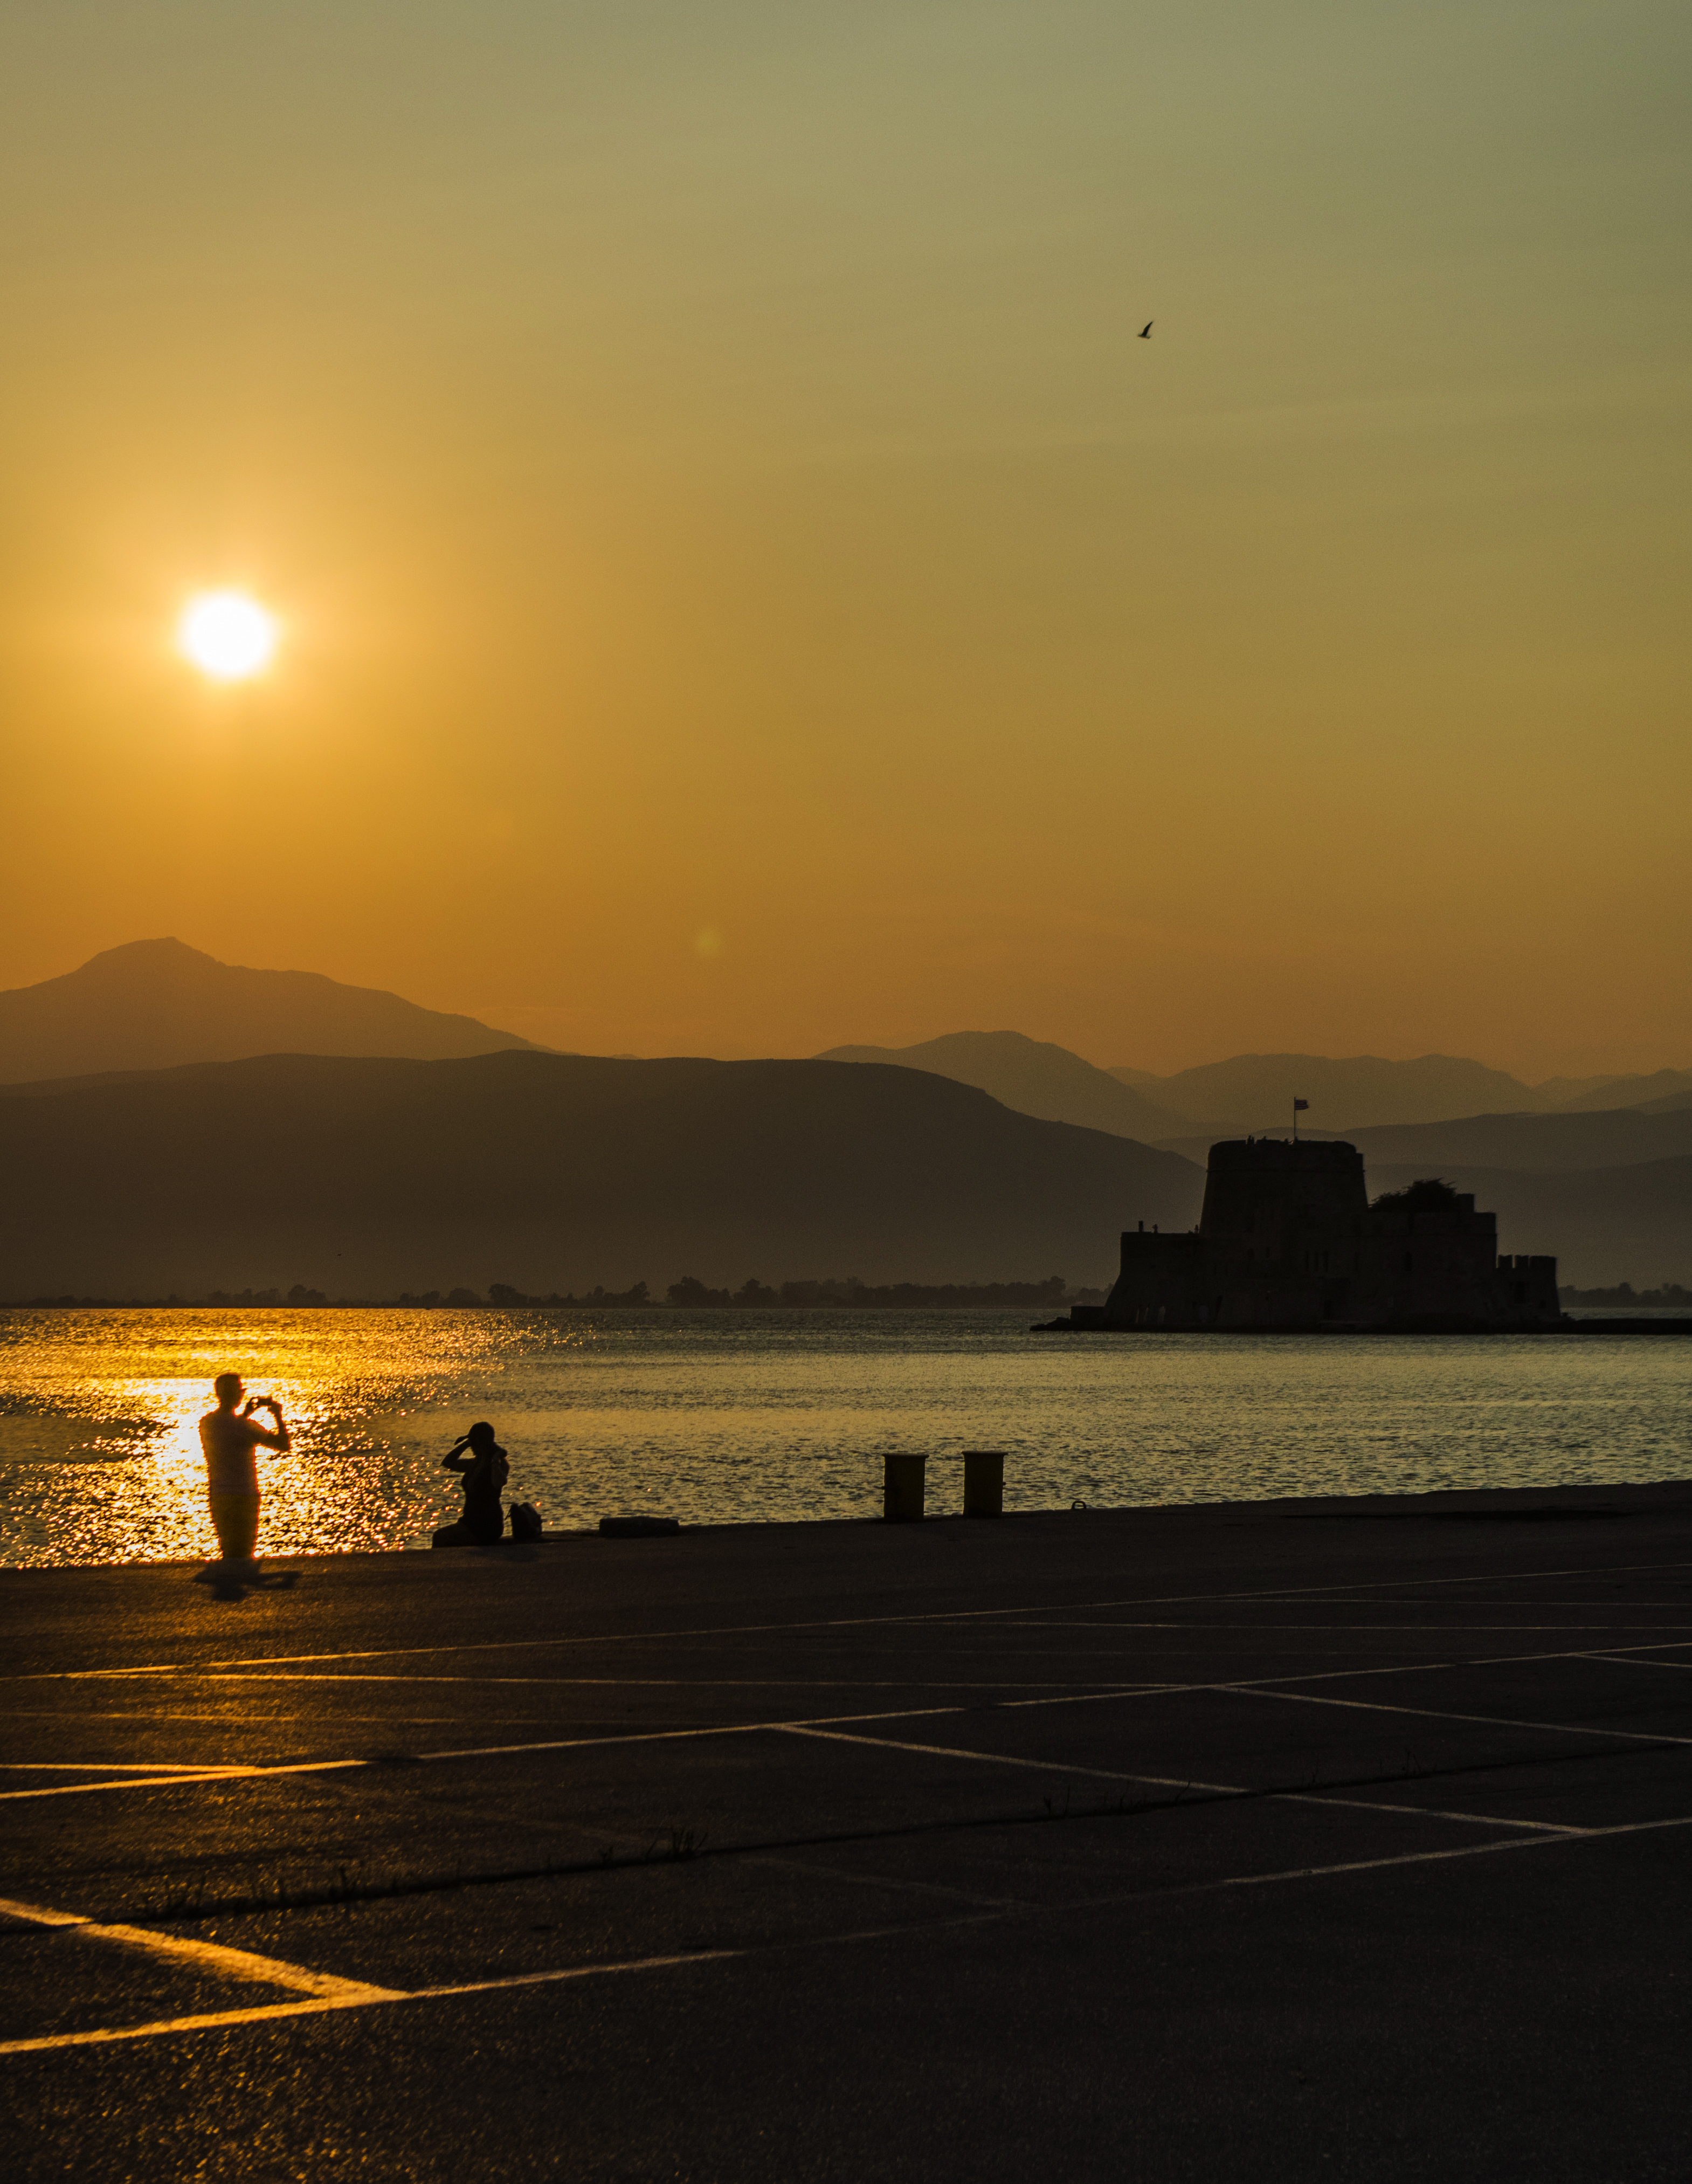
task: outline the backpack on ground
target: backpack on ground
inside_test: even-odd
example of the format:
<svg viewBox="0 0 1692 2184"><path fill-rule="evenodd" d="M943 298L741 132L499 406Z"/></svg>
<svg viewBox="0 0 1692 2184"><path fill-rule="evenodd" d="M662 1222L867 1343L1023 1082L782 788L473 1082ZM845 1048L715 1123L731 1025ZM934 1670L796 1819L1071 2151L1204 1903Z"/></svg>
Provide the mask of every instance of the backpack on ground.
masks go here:
<svg viewBox="0 0 1692 2184"><path fill-rule="evenodd" d="M527 1503L510 1504L509 1513L511 1538L516 1541L538 1541L543 1538L543 1524L540 1513L534 1505Z"/></svg>

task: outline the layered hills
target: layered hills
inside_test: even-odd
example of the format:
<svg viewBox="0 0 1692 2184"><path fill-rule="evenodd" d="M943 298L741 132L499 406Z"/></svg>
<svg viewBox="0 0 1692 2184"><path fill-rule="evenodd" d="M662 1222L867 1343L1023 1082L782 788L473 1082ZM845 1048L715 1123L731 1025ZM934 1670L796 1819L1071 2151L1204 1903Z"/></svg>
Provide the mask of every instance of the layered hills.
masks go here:
<svg viewBox="0 0 1692 2184"><path fill-rule="evenodd" d="M1631 1166L1692 1155L1692 1106L1684 1110L1657 1112L1632 1109L1548 1115L1479 1115L1439 1123L1364 1128L1346 1133L1371 1166L1416 1163L1422 1168L1460 1165L1543 1173Z"/></svg>
<svg viewBox="0 0 1692 2184"><path fill-rule="evenodd" d="M1064 1121L1149 1142L1172 1135L1183 1127L1183 1113L1160 1106L1109 1072L1096 1067L1067 1049L1012 1031L955 1033L899 1050L858 1045L832 1048L815 1058L825 1061L888 1064L938 1075L983 1089L1008 1107L1043 1119Z"/></svg>
<svg viewBox="0 0 1692 2184"><path fill-rule="evenodd" d="M136 942L98 954L74 972L32 986L0 992L0 1084L61 1078L109 1072L144 1070L281 1052L448 1059L502 1050L533 1050L531 1042L465 1017L429 1011L386 991L351 987L314 973L227 966L173 938Z"/></svg>
<svg viewBox="0 0 1692 2184"><path fill-rule="evenodd" d="M1667 1069L1651 1074L1586 1079L1553 1078L1534 1085L1468 1059L1433 1055L1396 1061L1372 1056L1342 1058L1290 1055L1242 1055L1161 1078L1121 1067L1108 1072L1149 1100L1186 1116L1190 1128L1178 1135L1239 1135L1286 1127L1294 1097L1309 1100L1311 1121L1348 1138L1360 1129L1491 1115L1609 1112L1625 1108L1655 1113L1692 1106L1692 1072Z"/></svg>
<svg viewBox="0 0 1692 2184"><path fill-rule="evenodd" d="M830 1050L839 1059L876 1059L982 1083L1007 1106L1148 1137L1157 1118L1185 1104L1209 1115L1153 1140L1202 1167L1216 1138L1287 1129L1294 1096L1311 1102L1301 1122L1314 1136L1344 1137L1365 1154L1372 1194L1437 1173L1499 1212L1501 1249L1556 1253L1563 1279L1583 1284L1684 1279L1692 1258L1681 1167L1692 1175L1692 1095L1673 1089L1684 1072L1605 1080L1621 1097L1606 1108L1592 1080L1556 1080L1539 1089L1463 1058L1432 1056L1405 1062L1300 1056L1250 1056L1160 1078L1131 1068L1099 1071L1061 1047L1005 1033L954 1034L899 1050L850 1047ZM1098 1079L1112 1078L1137 1106L1116 1105L1099 1096Z"/></svg>
<svg viewBox="0 0 1692 2184"><path fill-rule="evenodd" d="M1622 1166L1547 1172L1450 1163L1439 1166L1439 1174L1460 1191L1474 1194L1478 1207L1497 1212L1500 1249L1511 1251L1557 1255L1560 1283L1596 1287L1628 1280L1643 1288L1684 1280L1692 1255L1692 1155ZM1400 1189L1430 1171L1428 1163L1377 1164L1370 1158L1367 1179L1371 1195Z"/></svg>
<svg viewBox="0 0 1692 2184"><path fill-rule="evenodd" d="M1664 1069L1652 1073L1608 1079L1565 1102L1565 1112L1579 1112L1628 1106L1647 1112L1661 1112L1692 1106L1692 1072Z"/></svg>
<svg viewBox="0 0 1692 2184"><path fill-rule="evenodd" d="M1014 1113L979 1090L915 1069L810 1061L625 1061L509 1050L438 1062L281 1055L95 1080L12 1088L0 1100L0 1156L9 1204L0 1240L0 1295L189 1294L295 1284L355 1297L499 1281L531 1294L695 1277L714 1286L832 1271L872 1282L986 1280L1059 1273L1080 1284L1114 1278L1116 1232L1138 1220L1183 1229L1197 1221L1204 1177L1190 1162L1112 1134Z"/></svg>
<svg viewBox="0 0 1692 2184"><path fill-rule="evenodd" d="M827 1050L818 1059L889 1064L929 1072L974 1085L1021 1112L1116 1132L1201 1159L1209 1144L1220 1138L1271 1132L1288 1127L1294 1097L1307 1101L1313 1134L1355 1137L1360 1131L1492 1117L1595 1113L1622 1110L1658 1114L1692 1108L1692 1072L1663 1070L1653 1075L1602 1079L1553 1079L1537 1086L1467 1058L1432 1055L1400 1061L1370 1056L1340 1058L1296 1054L1243 1055L1162 1077L1126 1066L1101 1069L1060 1045L1003 1031L955 1033L902 1048L849 1045Z"/></svg>
<svg viewBox="0 0 1692 2184"><path fill-rule="evenodd" d="M1185 1228L1197 1217L1203 1164L1214 1139L1285 1128L1296 1095L1313 1135L1347 1137L1365 1153L1372 1190L1437 1173L1498 1209L1504 1249L1555 1251L1576 1283L1682 1279L1691 1271L1682 1167L1692 1158L1692 1072L1547 1082L1537 1087L1465 1059L1245 1056L1161 1078L1127 1067L1103 1071L1062 1047L1011 1032L957 1033L902 1049L841 1046L810 1062L639 1061L552 1056L512 1034L314 974L231 967L173 939L114 948L64 977L0 996L0 1147L10 1225L0 1249L0 1295L148 1293L309 1284L347 1295L498 1280L534 1291L696 1275L715 1285L832 1270L874 1281L998 1280L1060 1272L1090 1285L1110 1275L1116 1230L1132 1219Z"/></svg>
<svg viewBox="0 0 1692 2184"><path fill-rule="evenodd" d="M1356 1145L1370 1164L1418 1162L1423 1173L1455 1164L1506 1167L1527 1173L1550 1173L1630 1165L1692 1153L1692 1102L1687 1107L1552 1114L1482 1114L1434 1123L1379 1126L1340 1131L1309 1128L1309 1117L1300 1117L1301 1134L1316 1139L1340 1138ZM1165 1147L1204 1163L1212 1139L1208 1133L1166 1141Z"/></svg>
<svg viewBox="0 0 1692 2184"><path fill-rule="evenodd" d="M1149 1083L1138 1078L1134 1087L1142 1096L1187 1118L1193 1131L1233 1136L1286 1126L1294 1097L1309 1100L1312 1115L1344 1134L1367 1126L1435 1121L1455 1116L1532 1109L1539 1105L1532 1089L1508 1073L1467 1059L1434 1054L1398 1062L1373 1056L1337 1058L1298 1054L1249 1054L1188 1069Z"/></svg>

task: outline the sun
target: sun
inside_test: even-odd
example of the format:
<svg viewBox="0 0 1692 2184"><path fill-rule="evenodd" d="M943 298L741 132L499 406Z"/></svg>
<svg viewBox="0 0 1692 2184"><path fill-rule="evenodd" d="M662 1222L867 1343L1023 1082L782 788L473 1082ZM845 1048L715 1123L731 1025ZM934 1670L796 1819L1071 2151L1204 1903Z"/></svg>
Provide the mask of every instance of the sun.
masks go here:
<svg viewBox="0 0 1692 2184"><path fill-rule="evenodd" d="M248 594L237 590L220 590L196 595L186 604L176 627L176 646L182 655L208 677L221 682L243 681L263 672L271 663L281 632L275 616Z"/></svg>

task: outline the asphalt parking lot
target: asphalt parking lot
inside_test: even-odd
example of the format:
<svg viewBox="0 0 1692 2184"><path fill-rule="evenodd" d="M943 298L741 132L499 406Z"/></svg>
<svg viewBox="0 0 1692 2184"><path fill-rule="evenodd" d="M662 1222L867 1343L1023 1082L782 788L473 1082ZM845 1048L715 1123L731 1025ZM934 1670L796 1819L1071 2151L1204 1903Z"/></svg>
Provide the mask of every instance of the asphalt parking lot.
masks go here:
<svg viewBox="0 0 1692 2184"><path fill-rule="evenodd" d="M20 2178L885 2179L1684 2178L1692 1807L1692 1488L1680 1485L701 1531L676 1537L298 1562L237 1599L175 1566L0 1574L5 1650L0 2048L8 2173Z"/></svg>

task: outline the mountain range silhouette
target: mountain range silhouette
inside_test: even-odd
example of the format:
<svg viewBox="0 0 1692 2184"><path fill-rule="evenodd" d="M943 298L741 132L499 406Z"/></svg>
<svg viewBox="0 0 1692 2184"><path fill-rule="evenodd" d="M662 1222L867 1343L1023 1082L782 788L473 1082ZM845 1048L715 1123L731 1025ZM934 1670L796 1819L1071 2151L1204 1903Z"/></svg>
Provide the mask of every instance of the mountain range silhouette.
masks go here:
<svg viewBox="0 0 1692 2184"><path fill-rule="evenodd" d="M227 965L172 938L138 941L103 951L67 975L0 994L0 1084L243 1058L259 1053L293 1052L448 1058L504 1049L534 1050L532 1042L464 1017L429 1011L388 992L352 987L312 972L253 969Z"/></svg>
<svg viewBox="0 0 1692 2184"><path fill-rule="evenodd" d="M1346 1137L1365 1154L1374 1192L1437 1173L1499 1212L1504 1249L1557 1253L1565 1279L1587 1283L1684 1279L1692 1228L1692 1077L1684 1072L1531 1085L1471 1061L1247 1056L1168 1077L1098 1068L1062 1047L1011 1031L953 1034L901 1050L846 1045L806 1061L638 1061L553 1054L510 1033L310 973L244 969L168 939L110 949L68 975L0 994L0 1141L9 1218L0 1243L0 1295L199 1293L305 1281L342 1295L502 1281L537 1292L695 1275L715 1284L831 1272L875 1281L1108 1280L1117 1229L1136 1220L1182 1228L1194 1222L1212 1138L1286 1125L1274 1105L1294 1084L1308 1087L1310 1134ZM1491 1095L1509 1106L1441 1112L1454 1100ZM1196 1123L1192 1107L1233 1121Z"/></svg>
<svg viewBox="0 0 1692 2184"><path fill-rule="evenodd" d="M446 1061L281 1056L19 1089L0 1098L0 1163L8 1179L8 1219L0 1230L0 1296L187 1294L307 1284L335 1295L375 1296L500 1280L529 1294L666 1283L687 1273L715 1286L815 1273L855 1273L869 1282L1112 1277L1118 1231L1136 1221L1184 1228L1197 1221L1203 1176L1190 1162L1124 1139L1015 1114L979 1091L920 1072L803 1061L628 1061L510 1051Z"/></svg>

